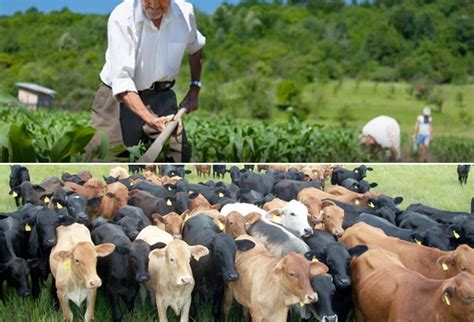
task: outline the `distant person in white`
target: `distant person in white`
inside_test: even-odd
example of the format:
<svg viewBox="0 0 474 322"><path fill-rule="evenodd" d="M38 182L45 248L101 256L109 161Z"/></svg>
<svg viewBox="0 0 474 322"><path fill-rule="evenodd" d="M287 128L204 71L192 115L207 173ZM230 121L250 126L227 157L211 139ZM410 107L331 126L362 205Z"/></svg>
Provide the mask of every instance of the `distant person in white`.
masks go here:
<svg viewBox="0 0 474 322"><path fill-rule="evenodd" d="M400 148L400 127L397 121L391 117L382 115L371 120L363 127L360 139L361 143L372 148L384 148L389 149L392 161L400 161L401 157Z"/></svg>
<svg viewBox="0 0 474 322"><path fill-rule="evenodd" d="M163 131L167 123L178 110L175 93L172 89L180 69L183 56L186 50L189 56L191 75L190 88L179 106L192 111L197 110L199 93L201 86L200 80L203 56L202 49L205 44L205 37L197 30L193 6L182 0L126 0L118 5L110 15L108 23L108 45L105 64L100 74L101 84L93 104L92 124L95 128L104 130L109 138L110 146L115 146L123 143L127 146L132 146L148 139L143 129L144 124L159 132ZM191 153L184 130L171 143L171 157L166 161L190 162ZM89 152L100 145L100 138L97 133L87 148Z"/></svg>
<svg viewBox="0 0 474 322"><path fill-rule="evenodd" d="M413 138L416 138L416 144L418 145L422 160L425 162L427 161L427 155L429 151L429 145L432 140L432 126L431 109L428 107L424 107L422 114L418 116L416 122L413 134Z"/></svg>

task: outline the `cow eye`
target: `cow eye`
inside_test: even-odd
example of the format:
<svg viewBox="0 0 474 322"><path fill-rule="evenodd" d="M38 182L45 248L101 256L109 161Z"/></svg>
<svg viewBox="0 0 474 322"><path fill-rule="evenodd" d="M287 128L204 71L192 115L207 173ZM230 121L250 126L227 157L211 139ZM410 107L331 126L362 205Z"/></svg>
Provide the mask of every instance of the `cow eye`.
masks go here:
<svg viewBox="0 0 474 322"><path fill-rule="evenodd" d="M174 258L170 258L170 262L174 262Z"/></svg>
<svg viewBox="0 0 474 322"><path fill-rule="evenodd" d="M229 225L233 225L233 222L229 222Z"/></svg>
<svg viewBox="0 0 474 322"><path fill-rule="evenodd" d="M290 213L291 216L296 216L296 214L294 213Z"/></svg>
<svg viewBox="0 0 474 322"><path fill-rule="evenodd" d="M461 271L467 271L467 268L465 267L461 267Z"/></svg>
<svg viewBox="0 0 474 322"><path fill-rule="evenodd" d="M79 259L75 259L75 263L78 264L80 263L80 260Z"/></svg>
<svg viewBox="0 0 474 322"><path fill-rule="evenodd" d="M288 271L288 276L291 278L293 278L297 275L295 273L289 272Z"/></svg>

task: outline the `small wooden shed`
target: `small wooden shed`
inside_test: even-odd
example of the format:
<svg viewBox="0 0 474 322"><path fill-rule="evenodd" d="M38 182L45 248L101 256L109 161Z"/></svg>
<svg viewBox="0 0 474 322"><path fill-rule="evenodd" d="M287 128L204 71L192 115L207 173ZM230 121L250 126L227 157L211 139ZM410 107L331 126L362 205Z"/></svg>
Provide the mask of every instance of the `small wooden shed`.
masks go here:
<svg viewBox="0 0 474 322"><path fill-rule="evenodd" d="M29 83L17 82L16 84L19 90L18 93L18 99L21 103L26 105L29 109L35 110L40 107L52 107L53 101L56 91L33 83Z"/></svg>

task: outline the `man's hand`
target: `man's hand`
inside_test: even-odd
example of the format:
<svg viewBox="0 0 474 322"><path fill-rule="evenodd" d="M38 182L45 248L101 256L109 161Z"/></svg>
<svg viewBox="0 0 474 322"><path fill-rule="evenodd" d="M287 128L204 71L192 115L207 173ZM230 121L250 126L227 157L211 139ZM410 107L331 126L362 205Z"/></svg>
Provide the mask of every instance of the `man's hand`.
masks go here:
<svg viewBox="0 0 474 322"><path fill-rule="evenodd" d="M153 116L144 120L147 125L159 132L163 132L166 127L167 123L171 121L175 115L171 115L160 117L153 115Z"/></svg>
<svg viewBox="0 0 474 322"><path fill-rule="evenodd" d="M199 87L195 86L191 86L188 92L181 103L180 102L179 108L187 108L188 112L190 112L194 111L198 109L198 105Z"/></svg>

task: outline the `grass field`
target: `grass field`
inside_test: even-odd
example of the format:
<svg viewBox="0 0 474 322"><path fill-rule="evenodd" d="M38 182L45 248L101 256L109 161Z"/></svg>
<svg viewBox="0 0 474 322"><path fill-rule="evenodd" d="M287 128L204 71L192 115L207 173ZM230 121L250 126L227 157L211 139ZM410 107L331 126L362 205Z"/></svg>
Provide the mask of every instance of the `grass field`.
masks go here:
<svg viewBox="0 0 474 322"><path fill-rule="evenodd" d="M383 192L391 196L403 196L404 200L401 206L402 210L412 203L421 202L438 208L456 211L469 211L471 199L474 195L474 179L470 178L466 186L461 187L457 180L456 166L451 164L441 165L372 165L374 171L369 173L368 182L378 182L379 186L374 191ZM5 304L0 302L0 321L51 322L58 322L62 321L61 315L53 309L53 302L49 292L50 279L42 291L40 299L36 302L30 298L20 299L15 292L7 287L6 293L8 298ZM107 173L114 165L29 165L31 180L36 183L49 176L60 176L62 172L76 173L87 168L97 177ZM9 190L8 181L10 170L8 165L0 165L0 191L4 192L0 197L0 211L11 211L15 209L13 198L6 194ZM136 308L133 314L125 316L124 321L156 321L156 313L148 302L144 308L137 298ZM96 322L109 321L111 313L107 300L99 293L96 308ZM199 315L197 321L211 321L209 305L199 305ZM80 321L85 310L84 306L79 310L71 303L75 317L75 321ZM230 321L241 321L240 315L234 310ZM193 173L187 178L193 182L197 182L201 180ZM169 312L170 321L178 321L170 310ZM225 181L229 181L230 177L226 176ZM347 165L349 169L355 165ZM187 167L192 169L192 165Z"/></svg>

